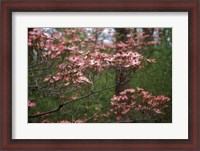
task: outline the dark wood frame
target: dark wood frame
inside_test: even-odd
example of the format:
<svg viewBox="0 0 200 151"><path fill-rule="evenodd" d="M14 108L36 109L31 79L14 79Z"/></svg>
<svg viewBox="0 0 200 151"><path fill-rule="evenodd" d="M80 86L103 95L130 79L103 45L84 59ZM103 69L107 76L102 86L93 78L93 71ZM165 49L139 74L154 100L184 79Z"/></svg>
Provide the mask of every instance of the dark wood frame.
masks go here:
<svg viewBox="0 0 200 151"><path fill-rule="evenodd" d="M125 150L136 150L140 149L151 150L191 150L195 151L200 150L200 135L199 121L200 117L199 94L198 95L199 88L198 83L199 85L199 61L199 29L199 0L119 0L100 0L96 1L88 0L64 0L8 0L1 2L1 43L0 60L1 64L0 69L0 111L1 128L0 131L1 145L0 149L5 150L16 149L20 150L25 149L77 149L92 150L97 149L118 150L116 149ZM39 12L54 11L61 12L82 12L86 11L93 12L101 11L106 12L129 12L127 11L136 12L189 12L189 81L189 96L188 100L189 104L189 138L184 140L174 140L170 139L162 140L88 140L71 140L67 139L63 140L15 140L11 138L12 130L12 115L11 117L12 109L12 41L12 12L31 12L29 11Z"/></svg>

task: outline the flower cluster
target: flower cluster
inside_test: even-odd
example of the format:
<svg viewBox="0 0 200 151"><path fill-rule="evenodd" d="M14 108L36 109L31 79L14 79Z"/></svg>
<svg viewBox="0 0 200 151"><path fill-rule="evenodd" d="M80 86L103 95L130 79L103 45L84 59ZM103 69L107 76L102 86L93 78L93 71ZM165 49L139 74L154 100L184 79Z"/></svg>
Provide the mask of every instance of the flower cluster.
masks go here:
<svg viewBox="0 0 200 151"><path fill-rule="evenodd" d="M127 68L131 67L132 68L138 68L141 63L141 62L143 58L139 53L132 51L134 50L125 51L127 52L120 50L122 51L118 51L114 56L115 67L116 66L121 66Z"/></svg>
<svg viewBox="0 0 200 151"><path fill-rule="evenodd" d="M31 107L36 107L36 103L30 100L28 102L28 107L33 108Z"/></svg>
<svg viewBox="0 0 200 151"><path fill-rule="evenodd" d="M124 115L131 111L137 112L141 111L141 112L145 113L145 112L149 114L151 112L152 115L159 114L165 114L161 111L165 108L168 107L167 102L171 99L167 97L162 95L157 96L153 96L152 94L145 90L141 88L137 88L136 90L134 89L127 89L119 93L119 95L114 95L112 99L111 100L111 105L112 107L111 112L116 115L116 120L119 121L121 120Z"/></svg>
<svg viewBox="0 0 200 151"><path fill-rule="evenodd" d="M134 50L140 48L142 44L147 45L154 45L158 42L152 41L147 41L149 42L142 41L149 36L144 35L144 32L142 35L144 36L139 36L135 37L135 36L136 35L132 34L127 35L128 39L126 43L121 41L111 44L107 44L97 40L93 35L84 38L84 33L87 34L87 30L85 28L75 29L67 29L62 32L54 32L51 34L46 33L40 28L35 28L31 31L29 31L28 44L30 46L39 51L41 51L41 57L44 57L49 56L52 58L56 58L60 57L63 52L71 52L69 53L76 51L88 51L89 53L101 51L108 50L113 53L113 50L121 50L120 53L121 51ZM97 28L95 29L97 33L102 32L102 28ZM137 42L138 39L140 39L140 43ZM80 34L81 31L83 34Z"/></svg>
<svg viewBox="0 0 200 151"><path fill-rule="evenodd" d="M73 123L67 120L62 120L57 122L58 123ZM86 121L82 120L78 120L74 121L74 123L84 123Z"/></svg>

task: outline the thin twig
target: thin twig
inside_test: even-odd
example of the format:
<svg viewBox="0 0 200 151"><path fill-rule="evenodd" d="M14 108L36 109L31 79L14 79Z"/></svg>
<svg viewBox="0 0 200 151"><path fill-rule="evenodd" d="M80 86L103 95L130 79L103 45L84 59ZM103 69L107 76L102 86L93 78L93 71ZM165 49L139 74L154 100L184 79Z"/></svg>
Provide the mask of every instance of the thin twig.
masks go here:
<svg viewBox="0 0 200 151"><path fill-rule="evenodd" d="M65 102L58 107L54 109L40 114L29 116L27 117L29 118L33 118L42 116L46 114L51 114L55 112L60 111L62 107L72 102L80 100L90 96L91 95L95 93L103 91L109 89L113 88L121 84L123 84L127 82L129 80L125 80L125 81L109 87L93 91L92 91L89 93L76 99L70 100Z"/></svg>

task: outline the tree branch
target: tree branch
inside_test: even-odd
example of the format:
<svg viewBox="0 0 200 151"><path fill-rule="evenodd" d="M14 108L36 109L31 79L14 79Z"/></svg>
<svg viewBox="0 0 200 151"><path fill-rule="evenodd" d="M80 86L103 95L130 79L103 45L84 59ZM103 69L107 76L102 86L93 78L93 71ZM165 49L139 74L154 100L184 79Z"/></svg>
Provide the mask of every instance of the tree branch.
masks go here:
<svg viewBox="0 0 200 151"><path fill-rule="evenodd" d="M113 88L128 81L130 79L126 79L124 82L118 83L112 86L105 88L100 89L98 90L92 91L89 93L76 99L70 100L65 102L58 107L52 110L45 112L44 112L40 114L29 116L27 117L30 118L34 118L42 116L46 114L51 114L55 112L60 111L62 107L72 102L80 100L90 96L91 95L95 93L103 91L109 89Z"/></svg>

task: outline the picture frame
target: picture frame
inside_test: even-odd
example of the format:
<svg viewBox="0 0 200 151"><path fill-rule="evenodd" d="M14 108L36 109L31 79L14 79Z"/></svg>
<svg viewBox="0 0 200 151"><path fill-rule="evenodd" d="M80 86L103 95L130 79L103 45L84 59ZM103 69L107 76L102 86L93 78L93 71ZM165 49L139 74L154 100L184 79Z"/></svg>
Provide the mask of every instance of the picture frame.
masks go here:
<svg viewBox="0 0 200 151"><path fill-rule="evenodd" d="M7 1L1 1L1 8L1 51L0 56L1 64L0 69L1 73L0 76L1 82L0 86L1 90L0 97L1 95L0 104L1 110L0 114L1 122L1 150L7 150L16 149L20 150L24 149L28 150L29 149L39 150L50 149L58 150L62 149L91 150L137 150L141 149L146 150L189 150L196 151L200 149L199 139L200 135L199 122L199 87L199 23L199 6L200 4L198 0L171 0L167 1L163 0L123 0L125 1L117 0L103 0L99 1L85 0L83 2L80 0L58 0L54 1L50 0L31 0L27 1L23 0L9 0ZM189 78L188 80L189 84L188 88L189 92L188 102L189 106L188 110L188 115L189 119L188 124L188 139L113 139L40 139L12 139L12 81L12 29L12 12L92 12L166 12L188 12L189 36L189 49L188 61L189 68L188 72Z"/></svg>

